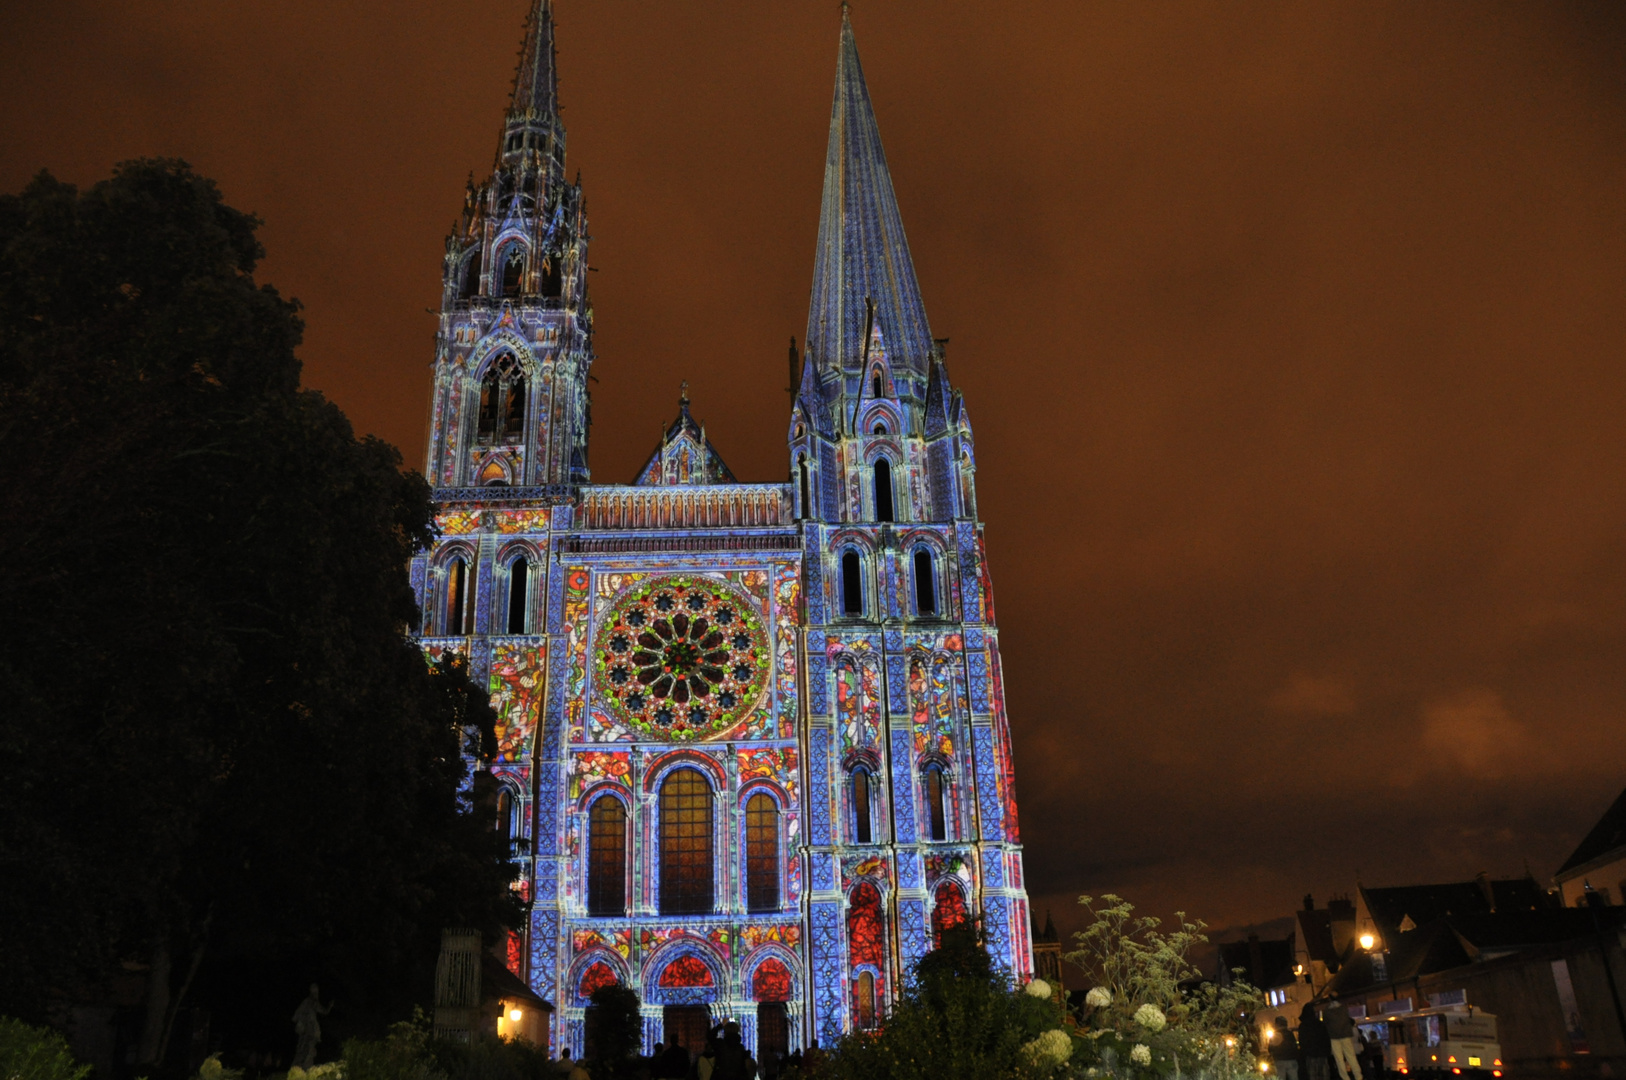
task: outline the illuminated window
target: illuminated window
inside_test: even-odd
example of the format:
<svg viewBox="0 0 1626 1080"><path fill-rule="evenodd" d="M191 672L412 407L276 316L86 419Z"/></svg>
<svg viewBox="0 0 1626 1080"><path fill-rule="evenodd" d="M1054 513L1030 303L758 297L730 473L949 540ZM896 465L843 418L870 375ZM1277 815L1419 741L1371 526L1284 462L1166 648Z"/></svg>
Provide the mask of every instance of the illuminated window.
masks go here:
<svg viewBox="0 0 1626 1080"><path fill-rule="evenodd" d="M872 842L871 812L871 777L868 768L858 767L851 774L851 790L854 814L855 842L861 844L868 844Z"/></svg>
<svg viewBox="0 0 1626 1080"><path fill-rule="evenodd" d="M773 1002L789 1002L791 993L791 976L785 965L778 958L770 957L757 966L751 980L752 996L758 1003Z"/></svg>
<svg viewBox="0 0 1626 1080"><path fill-rule="evenodd" d="M884 457L876 460L873 467L874 483L875 520L879 522L894 522L894 508L892 475L890 462Z"/></svg>
<svg viewBox="0 0 1626 1080"><path fill-rule="evenodd" d="M464 558L460 556L453 559L446 571L446 582L445 633L451 636L459 636L472 631L472 616L470 591L468 587L468 566Z"/></svg>
<svg viewBox="0 0 1626 1080"><path fill-rule="evenodd" d="M666 988L691 987L708 987L714 984L713 976L709 967L698 957L691 955L682 955L672 960L662 971L658 979L658 985Z"/></svg>
<svg viewBox="0 0 1626 1080"><path fill-rule="evenodd" d="M615 796L605 795L593 802L589 816L588 912L595 916L616 916L625 914L626 832L626 815L624 805Z"/></svg>
<svg viewBox="0 0 1626 1080"><path fill-rule="evenodd" d="M875 1027L876 1018L874 977L871 972L865 971L859 974L855 984L855 1018L858 1029L867 1030Z"/></svg>
<svg viewBox="0 0 1626 1080"><path fill-rule="evenodd" d="M874 372L872 379L872 386L873 396L878 397L883 396L883 384L881 371L878 367Z"/></svg>
<svg viewBox="0 0 1626 1080"><path fill-rule="evenodd" d="M850 892L847 925L850 961L855 968L871 967L879 971L884 963L885 929L879 890L870 882L861 882ZM875 1025L877 995L874 975L869 971L860 971L854 982L854 1009L859 1028L870 1028Z"/></svg>
<svg viewBox="0 0 1626 1080"><path fill-rule="evenodd" d="M844 615L862 615L863 609L862 563L859 555L856 551L849 549L843 553L841 561L842 601L842 610Z"/></svg>
<svg viewBox="0 0 1626 1080"><path fill-rule="evenodd" d="M679 768L668 774L661 787L660 802L660 909L662 914L706 914L713 910L712 799L710 786L699 772L690 768Z"/></svg>
<svg viewBox="0 0 1626 1080"><path fill-rule="evenodd" d="M933 555L928 547L916 547L913 558L916 607L917 615L937 615L936 587Z"/></svg>
<svg viewBox="0 0 1626 1080"><path fill-rule="evenodd" d="M799 458L799 468L801 507L801 516L805 518L813 516L810 497L810 479L806 456L802 454Z"/></svg>
<svg viewBox="0 0 1626 1080"><path fill-rule="evenodd" d="M776 911L779 906L779 817L777 805L771 796L759 792L748 799L746 807L746 847L747 907L751 913Z"/></svg>
<svg viewBox="0 0 1626 1080"><path fill-rule="evenodd" d="M513 809L514 801L511 793L508 788L504 787L499 790L496 801L496 827L500 837L506 842L511 842L514 834Z"/></svg>
<svg viewBox="0 0 1626 1080"><path fill-rule="evenodd" d="M604 986L616 985L619 980L613 969L603 961L596 961L583 972L578 992L583 999L590 999L593 993Z"/></svg>
<svg viewBox="0 0 1626 1080"><path fill-rule="evenodd" d="M504 264L502 274L502 296L507 297L518 297L521 292L525 261L523 251L517 247L509 252Z"/></svg>
<svg viewBox="0 0 1626 1080"><path fill-rule="evenodd" d="M479 288L482 265L481 252L477 247L464 262L459 292L461 298L466 299L475 294Z"/></svg>
<svg viewBox="0 0 1626 1080"><path fill-rule="evenodd" d="M926 805L928 832L929 839L936 841L946 840L945 788L943 767L934 763L927 766L923 771L923 782Z"/></svg>
<svg viewBox="0 0 1626 1080"><path fill-rule="evenodd" d="M510 563L509 570L508 623L507 630L509 634L524 634L528 632L528 610L529 560L521 554Z"/></svg>
<svg viewBox="0 0 1626 1080"><path fill-rule="evenodd" d="M935 892L932 925L934 947L940 946L943 931L965 923L968 919L967 905L963 894L955 883L945 881L938 886Z"/></svg>
<svg viewBox="0 0 1626 1080"><path fill-rule="evenodd" d="M522 365L513 355L505 353L489 367L481 383L477 436L481 445L506 444L523 441L527 393L527 383Z"/></svg>

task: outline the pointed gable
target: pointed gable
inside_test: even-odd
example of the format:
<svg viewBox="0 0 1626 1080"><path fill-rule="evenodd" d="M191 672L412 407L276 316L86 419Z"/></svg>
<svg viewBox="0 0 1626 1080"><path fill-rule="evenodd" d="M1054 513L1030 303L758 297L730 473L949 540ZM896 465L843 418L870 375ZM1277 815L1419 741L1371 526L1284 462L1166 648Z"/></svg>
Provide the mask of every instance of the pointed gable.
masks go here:
<svg viewBox="0 0 1626 1080"><path fill-rule="evenodd" d="M641 486L728 484L738 482L707 437L703 426L697 424L690 413L687 386L685 382L677 419L663 430L661 441L639 472L633 484Z"/></svg>
<svg viewBox="0 0 1626 1080"><path fill-rule="evenodd" d="M855 372L862 361L873 303L873 323L884 329L894 368L924 376L932 353L930 332L847 12L844 8L806 343L817 370L826 377L834 371Z"/></svg>

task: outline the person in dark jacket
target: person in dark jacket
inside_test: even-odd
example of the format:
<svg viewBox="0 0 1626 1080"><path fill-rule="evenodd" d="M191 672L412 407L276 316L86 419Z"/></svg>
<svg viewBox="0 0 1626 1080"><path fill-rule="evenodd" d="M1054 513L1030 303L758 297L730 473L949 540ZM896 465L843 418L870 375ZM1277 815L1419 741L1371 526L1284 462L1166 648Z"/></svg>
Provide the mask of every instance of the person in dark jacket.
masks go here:
<svg viewBox="0 0 1626 1080"><path fill-rule="evenodd" d="M1322 1008L1322 1018L1331 1044L1332 1056L1340 1080L1361 1080L1362 1074L1357 1055L1353 1020L1341 1001L1333 999Z"/></svg>
<svg viewBox="0 0 1626 1080"><path fill-rule="evenodd" d="M1273 1064L1280 1080L1300 1080L1299 1073L1300 1049L1286 1017L1278 1015L1274 1021L1274 1031L1270 1044L1270 1052Z"/></svg>
<svg viewBox="0 0 1626 1080"><path fill-rule="evenodd" d="M1330 1039L1325 1025L1318 1014L1316 1006L1313 1002L1305 1005L1301 1011L1299 1020L1298 1039L1301 1056L1303 1080L1329 1080L1331 1048Z"/></svg>

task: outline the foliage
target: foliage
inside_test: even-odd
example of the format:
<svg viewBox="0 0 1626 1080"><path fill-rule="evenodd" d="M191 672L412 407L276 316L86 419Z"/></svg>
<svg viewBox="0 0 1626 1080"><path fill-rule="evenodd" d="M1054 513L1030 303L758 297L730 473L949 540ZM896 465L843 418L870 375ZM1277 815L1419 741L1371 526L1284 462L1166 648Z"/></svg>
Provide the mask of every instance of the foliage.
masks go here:
<svg viewBox="0 0 1626 1080"><path fill-rule="evenodd" d="M225 205L213 183L176 161L133 161L85 192L42 173L20 195L0 197L0 453L8 476L0 501L0 611L0 777L0 926L0 1009L42 1018L53 995L95 1001L115 976L145 970L149 996L138 1058L155 1061L179 1003L206 990L218 1027L234 1023L228 975L269 1000L237 1015L285 1016L314 976L340 1000L334 1029L355 1031L402 1011L429 989L442 925L474 925L492 935L518 919L508 862L485 806L469 804L461 750L490 744L492 714L458 668L429 669L407 632L418 618L405 566L433 532L428 486L382 441L356 437L339 409L299 384L297 304L255 280L258 220Z"/></svg>
<svg viewBox="0 0 1626 1080"><path fill-rule="evenodd" d="M631 1074L642 1039L642 1025L639 997L635 991L617 982L597 988L589 999L593 1007L591 1040L593 1045L589 1068L594 1080L606 1080Z"/></svg>
<svg viewBox="0 0 1626 1080"><path fill-rule="evenodd" d="M1239 978L1226 988L1204 981L1188 956L1194 947L1207 943L1203 923L1176 912L1176 929L1163 932L1159 918L1135 915L1133 905L1109 893L1099 900L1085 895L1079 901L1092 921L1074 936L1080 947L1066 956L1094 981L1076 1024L1071 1068L1075 1075L1135 1078L1198 1076L1220 1080L1254 1076L1255 1060L1248 1016L1264 1004L1260 993Z"/></svg>
<svg viewBox="0 0 1626 1080"><path fill-rule="evenodd" d="M0 1017L0 1080L84 1080L91 1072L91 1066L78 1064L73 1057L67 1043L60 1034L45 1028L34 1027L10 1017Z"/></svg>
<svg viewBox="0 0 1626 1080"><path fill-rule="evenodd" d="M415 1010L414 1019L393 1024L387 1036L379 1041L348 1040L344 1043L343 1056L347 1080L449 1080L447 1073L441 1069L433 1051L429 1022L421 1010Z"/></svg>
<svg viewBox="0 0 1626 1080"><path fill-rule="evenodd" d="M1062 1015L1054 1001L1014 990L1007 976L994 971L975 927L968 925L944 930L941 945L918 961L910 980L879 1031L854 1033L839 1040L818 1075L839 1080L970 1080L1048 1076L1054 1072L1054 1063L1025 1048L1048 1031L1062 1027Z"/></svg>
<svg viewBox="0 0 1626 1080"><path fill-rule="evenodd" d="M555 1065L541 1048L525 1040L506 1040L484 1034L467 1043L439 1041L434 1044L435 1058L451 1080L542 1080L556 1076Z"/></svg>
<svg viewBox="0 0 1626 1080"><path fill-rule="evenodd" d="M214 1054L205 1059L200 1066L196 1076L196 1080L242 1080L244 1070L227 1067L222 1063L218 1054Z"/></svg>

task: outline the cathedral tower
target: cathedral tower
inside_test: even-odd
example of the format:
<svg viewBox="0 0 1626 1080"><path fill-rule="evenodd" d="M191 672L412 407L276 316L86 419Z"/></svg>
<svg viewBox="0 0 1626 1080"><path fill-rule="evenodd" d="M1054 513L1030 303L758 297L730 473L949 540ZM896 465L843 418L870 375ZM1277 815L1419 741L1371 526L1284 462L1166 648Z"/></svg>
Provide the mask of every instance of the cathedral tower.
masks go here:
<svg viewBox="0 0 1626 1080"><path fill-rule="evenodd" d="M565 182L565 132L558 115L551 2L535 0L491 176L470 188L446 248L427 464L441 535L412 568L429 655L460 654L492 692L499 745L490 768L528 911L525 930L508 942L508 965L553 1005L553 1040L578 1052L589 1035L591 993L610 981L634 987L642 1000L646 1052L659 1040L698 1048L712 1022L734 1017L757 1052L785 1051L879 1024L911 967L946 925L980 917L994 962L1025 978L1032 964L997 635L974 489L974 448L964 406L929 329L849 21L843 14L809 322L789 419L790 482L739 482L712 444L687 395L630 483L591 482L586 461L593 314L586 295L586 223L580 185Z"/></svg>

